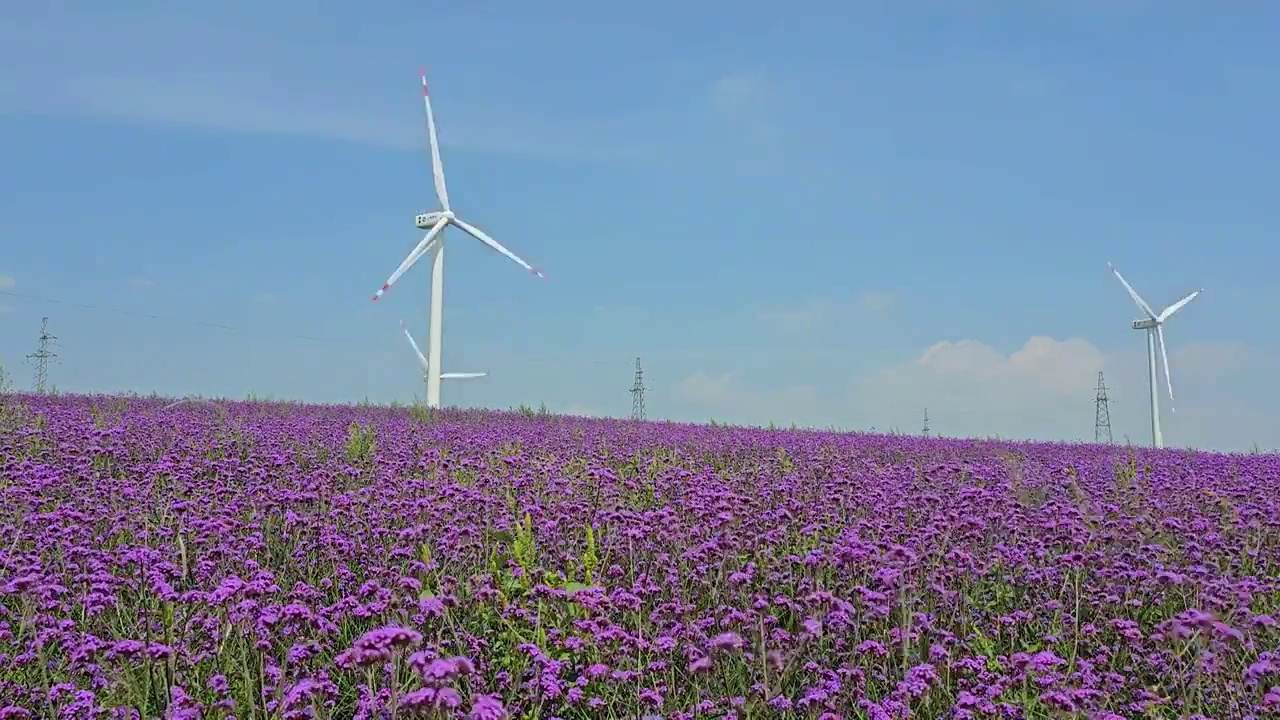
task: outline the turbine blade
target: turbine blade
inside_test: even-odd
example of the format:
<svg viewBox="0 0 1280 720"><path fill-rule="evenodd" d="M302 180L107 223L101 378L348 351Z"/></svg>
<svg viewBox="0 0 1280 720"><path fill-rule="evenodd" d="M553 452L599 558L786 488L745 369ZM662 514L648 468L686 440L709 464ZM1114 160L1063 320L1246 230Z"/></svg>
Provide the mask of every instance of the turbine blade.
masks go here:
<svg viewBox="0 0 1280 720"><path fill-rule="evenodd" d="M421 79L426 117L426 121L432 164L433 177L439 203L444 210L450 209L435 125L429 96L425 70L421 70Z"/></svg>
<svg viewBox="0 0 1280 720"><path fill-rule="evenodd" d="M1196 290L1186 296L1172 305L1164 309L1157 318L1161 322L1163 322L1171 317L1197 297L1203 290Z"/></svg>
<svg viewBox="0 0 1280 720"><path fill-rule="evenodd" d="M1171 381L1170 370L1164 339L1163 330L1162 326L1157 326L1156 330L1158 342L1165 373L1167 387L1170 399L1170 411L1175 412L1173 405L1174 398Z"/></svg>
<svg viewBox="0 0 1280 720"><path fill-rule="evenodd" d="M401 321L401 326L404 333L415 353L423 370L424 374L428 371L429 367L427 359L425 357L403 321Z"/></svg>
<svg viewBox="0 0 1280 720"><path fill-rule="evenodd" d="M1156 315L1151 309L1121 275L1115 267L1109 262L1108 266L1116 276L1136 304L1152 319L1156 319Z"/></svg>
<svg viewBox="0 0 1280 720"><path fill-rule="evenodd" d="M507 249L481 230L455 217L452 221L470 235L495 251L503 255L525 269L539 277L546 277L541 271L536 269Z"/></svg>
<svg viewBox="0 0 1280 720"><path fill-rule="evenodd" d="M441 218L428 232L423 239L406 258L372 298L375 302L406 272L426 253L435 249L437 236L448 222L448 218Z"/></svg>
<svg viewBox="0 0 1280 720"><path fill-rule="evenodd" d="M487 373L480 372L476 373L441 373L441 379L464 379L479 378L487 376Z"/></svg>

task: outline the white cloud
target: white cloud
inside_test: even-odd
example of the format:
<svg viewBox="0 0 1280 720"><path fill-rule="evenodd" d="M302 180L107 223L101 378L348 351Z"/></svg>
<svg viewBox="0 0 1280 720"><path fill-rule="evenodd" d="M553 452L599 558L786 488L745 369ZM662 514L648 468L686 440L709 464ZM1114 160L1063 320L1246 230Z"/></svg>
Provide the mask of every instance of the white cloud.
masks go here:
<svg viewBox="0 0 1280 720"><path fill-rule="evenodd" d="M863 290L855 298L855 308L863 317L880 318L892 313L899 307L900 299L898 295L891 291Z"/></svg>
<svg viewBox="0 0 1280 720"><path fill-rule="evenodd" d="M932 345L911 361L875 371L855 380L848 400L856 407L878 409L880 421L867 417L868 424L915 428L927 406L936 430L949 435L996 435L1026 438L1080 438L1089 427L1084 408L1096 383L1096 373L1107 368L1109 359L1091 343L1078 338L1061 341L1037 335L1009 355L976 340L944 341Z"/></svg>
<svg viewBox="0 0 1280 720"><path fill-rule="evenodd" d="M796 335L812 333L826 326L830 319L831 311L831 303L824 299L816 299L797 307L766 310L757 312L757 319L769 326L775 332L785 335Z"/></svg>
<svg viewBox="0 0 1280 720"><path fill-rule="evenodd" d="M200 127L240 133L302 135L417 150L421 145L420 121L408 112L394 113L346 80L335 80L327 73L316 73L334 83L328 90L281 60L268 44L248 33L198 23L168 12L140 15L113 13L88 14L70 12L45 14L23 23L0 21L0 61L26 57L25 73L0 77L0 110L92 117L130 123Z"/></svg>
<svg viewBox="0 0 1280 720"><path fill-rule="evenodd" d="M1189 373L1205 381L1217 381L1270 355L1259 351L1243 343L1234 341L1222 343L1190 342L1170 350L1170 361L1173 371L1178 374Z"/></svg>
<svg viewBox="0 0 1280 720"><path fill-rule="evenodd" d="M933 432L952 437L1003 437L1012 439L1093 440L1096 373L1104 371L1110 396L1110 411L1114 440L1145 444L1150 440L1146 363L1144 352L1105 352L1081 337L1062 340L1037 335L1008 353L976 340L940 341L902 362L858 373L842 388L839 380L819 385L792 385L771 376L747 377L738 372L690 374L677 385L672 399L681 404L681 418L703 420L709 418L756 425L775 424L919 432L927 407ZM1265 448L1280 448L1280 418L1264 409L1280 402L1280 387L1263 382L1280 360L1275 354L1238 343L1201 343L1170 348L1177 412L1171 411L1167 395L1162 396L1162 424L1167 445L1247 451L1255 442Z"/></svg>
<svg viewBox="0 0 1280 720"><path fill-rule="evenodd" d="M735 385L736 374L731 373L721 374L710 374L700 371L681 380L676 389L678 394L699 404L720 407L738 400Z"/></svg>
<svg viewBox="0 0 1280 720"><path fill-rule="evenodd" d="M16 281L12 276L6 275L0 275L0 290L12 290L16 285Z"/></svg>
<svg viewBox="0 0 1280 720"><path fill-rule="evenodd" d="M675 387L675 397L693 412L703 411L707 417L701 418L740 424L766 424L774 422L780 425L801 421L796 418L815 418L819 406L817 390L814 386L805 384L778 385L771 382L764 383L746 382L739 373L716 374L699 371L681 380Z"/></svg>
<svg viewBox="0 0 1280 720"><path fill-rule="evenodd" d="M761 72L744 72L729 73L714 81L708 91L708 105L721 131L732 133L738 140L755 144L769 143L781 139L782 127L777 115L777 107L771 81Z"/></svg>
<svg viewBox="0 0 1280 720"><path fill-rule="evenodd" d="M1096 374L1103 370L1109 391L1113 438L1143 444L1150 441L1146 354L1141 351L1105 352L1079 337L1061 341L1038 335L1008 354L974 340L936 343L913 360L856 378L848 397L851 403L880 409L889 422L915 431L927 406L934 430L950 436L992 436L1033 439L1093 440ZM1199 342L1170 348L1176 403L1161 393L1161 420L1167 445L1246 450L1256 441L1265 447L1280 447L1280 420L1259 410L1280 401L1280 386L1263 382L1276 359L1272 353L1234 342L1224 343Z"/></svg>
<svg viewBox="0 0 1280 720"><path fill-rule="evenodd" d="M764 79L757 73L740 72L722 76L713 83L710 92L710 102L715 109L726 114L735 114L749 111L765 100L767 95Z"/></svg>
<svg viewBox="0 0 1280 720"><path fill-rule="evenodd" d="M358 48L318 48L301 34L268 36L253 24L206 17L206 11L189 7L155 5L142 10L119 8L89 10L47 7L20 17L0 17L0 65L24 68L22 73L0 73L0 111L85 117L135 124L207 128L226 132L314 137L421 152L424 140L420 105L414 105L412 75L393 85L386 74L385 53L376 61ZM625 112L603 107L597 114L565 116L554 94L544 94L542 104L504 102L501 87L481 90L453 90L437 110L441 145L493 153L559 160L639 163L688 151L691 139L673 134L668 126L654 131L655 120L684 123L702 98L689 98L682 107L648 108Z"/></svg>
<svg viewBox="0 0 1280 720"><path fill-rule="evenodd" d="M797 306L759 310L755 317L778 334L792 336L807 335L852 321L871 321L883 319L894 312L899 304L899 297L891 291L873 290L863 290L849 300L835 300L825 297L815 298Z"/></svg>
<svg viewBox="0 0 1280 720"><path fill-rule="evenodd" d="M939 342L924 351L911 367L910 380L953 382L958 379L973 380L977 379L1007 385L1025 385L1050 394L1069 395L1088 388L1097 371L1102 370L1107 362L1100 350L1085 340L1077 338L1060 341L1044 336L1036 336L1029 339L1022 348L1006 356L988 346L973 340Z"/></svg>

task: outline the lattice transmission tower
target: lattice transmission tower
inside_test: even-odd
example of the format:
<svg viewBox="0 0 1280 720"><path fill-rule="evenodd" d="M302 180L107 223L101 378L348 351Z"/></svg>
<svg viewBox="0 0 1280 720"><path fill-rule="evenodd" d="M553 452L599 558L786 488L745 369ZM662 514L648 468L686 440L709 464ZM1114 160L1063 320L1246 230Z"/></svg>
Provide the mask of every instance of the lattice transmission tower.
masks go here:
<svg viewBox="0 0 1280 720"><path fill-rule="evenodd" d="M645 388L643 380L643 371L641 365L640 358L636 357L634 382L630 391L632 395L633 399L631 415L632 420L645 420Z"/></svg>
<svg viewBox="0 0 1280 720"><path fill-rule="evenodd" d="M49 363L56 362L58 355L50 349L58 338L47 330L48 318L43 316L37 351L26 356L28 362L35 366L35 379L34 388L36 393L42 394L46 392Z"/></svg>
<svg viewBox="0 0 1280 720"><path fill-rule="evenodd" d="M925 408L924 413L923 426L922 431L922 435L927 438L930 434L929 418L927 408Z"/></svg>
<svg viewBox="0 0 1280 720"><path fill-rule="evenodd" d="M1109 401L1102 371L1099 371L1095 400L1095 442L1105 442L1110 445L1113 441L1109 412Z"/></svg>

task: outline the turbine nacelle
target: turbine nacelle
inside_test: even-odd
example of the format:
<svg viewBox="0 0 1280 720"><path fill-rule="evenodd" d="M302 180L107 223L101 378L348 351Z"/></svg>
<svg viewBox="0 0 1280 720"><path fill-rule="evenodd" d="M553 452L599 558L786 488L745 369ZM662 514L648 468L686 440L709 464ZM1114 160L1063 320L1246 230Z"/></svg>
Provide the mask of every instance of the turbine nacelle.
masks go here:
<svg viewBox="0 0 1280 720"><path fill-rule="evenodd" d="M1133 321L1132 326L1133 330L1146 330L1158 327L1161 323L1157 320L1151 319L1145 319Z"/></svg>
<svg viewBox="0 0 1280 720"><path fill-rule="evenodd" d="M453 219L456 216L450 211L434 211L429 213L418 214L415 218L415 225L418 229L429 230L434 227L441 218Z"/></svg>

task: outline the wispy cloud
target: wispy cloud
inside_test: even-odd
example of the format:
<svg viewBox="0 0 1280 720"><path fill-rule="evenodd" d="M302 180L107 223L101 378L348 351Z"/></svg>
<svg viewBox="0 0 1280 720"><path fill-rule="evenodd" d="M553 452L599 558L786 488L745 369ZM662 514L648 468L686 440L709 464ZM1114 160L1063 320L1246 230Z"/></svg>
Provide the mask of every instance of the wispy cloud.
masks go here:
<svg viewBox="0 0 1280 720"><path fill-rule="evenodd" d="M918 433L927 407L933 432L950 436L1002 436L1012 438L1093 439L1092 404L1098 371L1104 371L1112 398L1111 415L1116 439L1129 432L1140 443L1148 426L1145 361L1143 352L1107 352L1082 338L1057 339L1036 335L1017 347L1002 349L974 339L940 341L891 363L869 366L838 379L821 374L702 370L685 374L665 400L683 419L711 419L762 425L771 421L823 427L898 429ZM1250 415L1248 409L1262 393L1269 402L1275 391L1240 378L1256 376L1275 363L1275 354L1245 344L1208 342L1187 345L1171 355L1179 397L1177 414L1165 409L1166 440L1170 444L1245 450L1255 439L1271 448L1279 430L1274 418Z"/></svg>
<svg viewBox="0 0 1280 720"><path fill-rule="evenodd" d="M743 70L726 73L714 79L706 88L703 133L716 140L705 147L720 150L711 154L718 169L732 171L740 176L768 178L797 150L785 131L782 108L788 104L780 99L776 82L765 72Z"/></svg>
<svg viewBox="0 0 1280 720"><path fill-rule="evenodd" d="M1106 352L1083 338L1058 339L1036 335L1009 353L974 339L936 342L915 357L855 377L845 401L850 408L873 408L880 418L865 418L864 423L916 429L926 406L935 432L952 436L1000 435L1012 438L1093 439L1092 400L1099 370L1105 371L1112 402L1110 409L1116 439L1126 432L1135 432L1134 439L1140 441L1148 424L1145 356L1140 352ZM1181 384L1178 413L1164 412L1166 440L1172 444L1241 449L1256 439L1275 437L1277 425L1269 419L1256 428L1241 418L1244 408L1232 401L1217 399L1219 387L1232 368L1244 366L1263 367L1267 352L1235 343L1197 343L1170 354L1176 382ZM1077 408L1083 403L1088 415L1081 416Z"/></svg>
<svg viewBox="0 0 1280 720"><path fill-rule="evenodd" d="M0 290L11 290L16 287L16 281L11 275L0 274ZM9 314L13 312L13 307L7 304L0 304L0 314Z"/></svg>
<svg viewBox="0 0 1280 720"><path fill-rule="evenodd" d="M815 298L797 306L765 309L757 312L757 319L778 334L789 336L810 335L853 320L870 321L882 319L893 313L899 306L900 298L895 292L878 290L862 290L852 298L836 299L825 297Z"/></svg>
<svg viewBox="0 0 1280 720"><path fill-rule="evenodd" d="M1250 346L1240 341L1220 342L1200 342L1186 343L1169 351L1171 368L1176 375L1191 373L1200 378L1216 382L1243 371L1249 373L1268 372L1267 368L1275 368L1277 359L1277 353Z"/></svg>
<svg viewBox="0 0 1280 720"><path fill-rule="evenodd" d="M854 308L862 318L877 319L882 318L891 314L898 309L900 302L900 296L891 291L877 290L863 290L855 297Z"/></svg>
<svg viewBox="0 0 1280 720"><path fill-rule="evenodd" d="M823 299L816 299L796 307L761 310L756 317L776 333L793 336L812 333L825 327L830 319L832 311L831 301Z"/></svg>
<svg viewBox="0 0 1280 720"><path fill-rule="evenodd" d="M737 133L739 139L755 143L773 142L781 136L781 129L776 114L776 108L770 91L771 83L765 75L759 72L735 72L720 77L710 87L708 100L711 110L730 132Z"/></svg>
<svg viewBox="0 0 1280 720"><path fill-rule="evenodd" d="M0 74L0 112L88 117L144 125L183 126L238 133L308 136L420 152L424 143L421 109L415 102L411 77L391 87L382 65L339 50L320 53L300 39L261 37L248 28L216 23L174 6L154 6L145 11L44 9L16 19L0 17L0 62L24 72ZM443 146L491 153L588 162L647 162L657 153L670 156L696 145L687 134L669 132L700 107L692 96L685 107L655 107L619 113L607 108L566 116L551 95L540 105L512 106L496 98L463 91L438 106L440 140ZM714 92L716 108L730 118L758 105L760 94L752 77L722 79ZM739 120L741 129L755 127Z"/></svg>
<svg viewBox="0 0 1280 720"><path fill-rule="evenodd" d="M781 422L784 418L815 417L819 404L817 390L810 384L764 387L759 383L745 382L741 374L734 372L720 374L699 371L682 379L675 387L675 397L695 412L705 412L711 418L734 423L766 424L770 422Z"/></svg>

